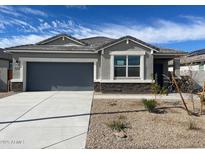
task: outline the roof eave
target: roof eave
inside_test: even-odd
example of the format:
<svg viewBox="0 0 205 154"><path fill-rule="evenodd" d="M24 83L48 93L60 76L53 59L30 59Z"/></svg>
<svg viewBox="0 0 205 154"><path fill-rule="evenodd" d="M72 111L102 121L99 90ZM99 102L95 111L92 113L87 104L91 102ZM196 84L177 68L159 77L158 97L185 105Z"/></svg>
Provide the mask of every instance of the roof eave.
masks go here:
<svg viewBox="0 0 205 154"><path fill-rule="evenodd" d="M5 50L9 53L97 53L93 50L82 50L84 51L80 50L29 50L29 51L25 49L26 50Z"/></svg>

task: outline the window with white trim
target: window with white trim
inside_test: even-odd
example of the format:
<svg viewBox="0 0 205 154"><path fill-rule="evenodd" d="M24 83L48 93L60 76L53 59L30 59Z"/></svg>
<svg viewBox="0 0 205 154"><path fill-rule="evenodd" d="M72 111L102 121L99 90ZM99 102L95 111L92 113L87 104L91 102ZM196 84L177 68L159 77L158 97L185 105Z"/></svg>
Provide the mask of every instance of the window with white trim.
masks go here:
<svg viewBox="0 0 205 154"><path fill-rule="evenodd" d="M118 56L114 56L114 77L117 78L139 78L140 76L140 56L132 55L116 55Z"/></svg>

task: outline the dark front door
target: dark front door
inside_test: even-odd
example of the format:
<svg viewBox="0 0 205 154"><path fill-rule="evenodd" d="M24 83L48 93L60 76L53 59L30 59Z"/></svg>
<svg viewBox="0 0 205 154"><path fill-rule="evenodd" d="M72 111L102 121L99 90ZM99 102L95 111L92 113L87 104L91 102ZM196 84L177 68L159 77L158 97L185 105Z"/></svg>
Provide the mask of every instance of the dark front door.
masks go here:
<svg viewBox="0 0 205 154"><path fill-rule="evenodd" d="M161 63L157 64L158 63L155 64L154 65L154 78L156 81L155 77L156 79L156 74L157 76L157 82L162 88L163 84L163 64L159 64Z"/></svg>
<svg viewBox="0 0 205 154"><path fill-rule="evenodd" d="M93 90L93 64L91 63L66 63L46 62L28 62L27 65L27 76L26 83L27 91L49 91L62 90L60 91L66 90L64 91L71 90Z"/></svg>

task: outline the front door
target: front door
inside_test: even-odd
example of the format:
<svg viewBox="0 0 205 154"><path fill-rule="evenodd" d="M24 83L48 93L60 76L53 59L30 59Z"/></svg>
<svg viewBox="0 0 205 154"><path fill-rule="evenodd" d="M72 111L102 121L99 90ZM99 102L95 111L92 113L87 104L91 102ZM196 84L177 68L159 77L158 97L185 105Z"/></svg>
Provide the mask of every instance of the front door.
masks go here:
<svg viewBox="0 0 205 154"><path fill-rule="evenodd" d="M155 64L154 65L154 78L156 81L156 75L157 77L157 82L162 88L163 84L163 64L157 63Z"/></svg>

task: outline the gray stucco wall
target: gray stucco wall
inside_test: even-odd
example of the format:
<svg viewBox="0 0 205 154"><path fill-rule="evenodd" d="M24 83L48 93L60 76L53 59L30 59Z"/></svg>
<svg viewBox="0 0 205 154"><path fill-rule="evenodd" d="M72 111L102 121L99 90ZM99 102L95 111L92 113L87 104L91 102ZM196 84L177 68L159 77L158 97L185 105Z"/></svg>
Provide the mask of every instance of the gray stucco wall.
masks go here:
<svg viewBox="0 0 205 154"><path fill-rule="evenodd" d="M0 59L0 91L7 91L7 87L8 75L9 61Z"/></svg>
<svg viewBox="0 0 205 154"><path fill-rule="evenodd" d="M13 78L15 79L19 79L20 77L20 68L18 67L16 67L16 65L15 61L20 59L19 58L19 57L23 57L36 58L74 58L91 59L96 59L98 60L97 65L97 67L98 68L100 67L100 55L98 54L72 54L74 53L70 54L58 54L54 53L56 54L46 53L14 53L13 56ZM99 77L99 73L98 69L97 70L97 80Z"/></svg>
<svg viewBox="0 0 205 154"><path fill-rule="evenodd" d="M105 80L110 79L110 74L111 72L110 67L111 63L110 65L111 60L110 59L111 57L110 52L113 51L145 51L146 54L145 55L144 61L145 65L144 76L145 79L152 79L153 69L153 55L151 53L150 49L144 47L131 41L130 40L128 44L127 45L126 41L123 41L119 43L110 47L105 49L104 52L104 54L102 54L102 74L101 78Z"/></svg>
<svg viewBox="0 0 205 154"><path fill-rule="evenodd" d="M20 68L15 66L15 61L20 59L18 58L20 57L39 58L81 58L86 59L93 58L98 60L97 65L97 79L100 79L100 75L102 80L109 80L111 71L110 68L111 57L110 52L115 51L140 51L145 52L144 65L144 77L145 81L146 79L150 80L152 79L153 69L153 56L151 53L150 49L144 47L138 44L131 41L127 44L126 40L107 48L104 50L104 54L101 55L100 52L95 54L87 54L89 53L81 54L83 53L77 54L78 53L74 54L75 53L70 54L66 54L58 53L60 54L46 53L14 53L13 56L13 78L15 79L19 79L20 77ZM101 66L101 62L102 60L102 64Z"/></svg>

